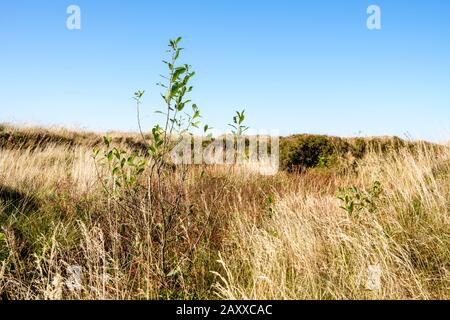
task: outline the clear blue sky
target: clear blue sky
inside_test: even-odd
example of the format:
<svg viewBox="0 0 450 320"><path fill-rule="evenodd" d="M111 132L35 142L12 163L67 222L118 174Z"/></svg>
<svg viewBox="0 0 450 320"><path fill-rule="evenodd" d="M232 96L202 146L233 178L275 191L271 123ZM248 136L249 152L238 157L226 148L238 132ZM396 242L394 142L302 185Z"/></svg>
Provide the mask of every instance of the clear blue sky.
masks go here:
<svg viewBox="0 0 450 320"><path fill-rule="evenodd" d="M64 125L97 130L136 130L136 118L132 95L136 89L144 89L148 92L144 104L144 121L148 127L159 118L153 111L160 103L159 90L155 85L164 69L162 62L169 37L183 36L184 55L182 60L192 64L197 73L193 99L200 107L207 122L214 127L224 130L235 109L246 108L250 127L261 129L279 129L282 134L299 133L320 133L338 135L400 135L409 132L416 138L439 139L449 137L450 129L450 0L270 0L194 0L190 1L86 0L1 0L0 5L0 122L28 123L46 125ZM382 31L371 31L366 28L366 9L372 3L382 8ZM66 8L72 4L80 5L82 29L73 31L66 30Z"/></svg>

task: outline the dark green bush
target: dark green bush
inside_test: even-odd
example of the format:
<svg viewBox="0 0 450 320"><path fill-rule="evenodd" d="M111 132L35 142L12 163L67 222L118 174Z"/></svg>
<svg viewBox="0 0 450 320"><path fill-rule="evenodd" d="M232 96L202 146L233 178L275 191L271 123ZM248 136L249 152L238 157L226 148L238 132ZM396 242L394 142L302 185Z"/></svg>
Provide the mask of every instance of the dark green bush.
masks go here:
<svg viewBox="0 0 450 320"><path fill-rule="evenodd" d="M328 159L334 154L334 149L328 138L320 136L315 136L304 139L299 140L297 147L293 150L293 157L291 160L291 165L297 165L305 167L316 167L319 163L319 161L323 162L323 159Z"/></svg>
<svg viewBox="0 0 450 320"><path fill-rule="evenodd" d="M412 151L422 144L415 142L408 142L396 137L381 137L359 138L342 138L318 135L294 135L287 137L282 137L280 143L280 162L283 169L293 171L316 167L333 167L343 162L341 160L353 161L356 159L361 159L370 151L380 152L384 154L391 152L397 152L403 148L407 148Z"/></svg>
<svg viewBox="0 0 450 320"><path fill-rule="evenodd" d="M333 165L339 155L343 155L349 151L350 147L349 143L339 138L316 135L297 135L281 139L280 145L280 161L283 168L288 170L301 169L316 167L327 167Z"/></svg>

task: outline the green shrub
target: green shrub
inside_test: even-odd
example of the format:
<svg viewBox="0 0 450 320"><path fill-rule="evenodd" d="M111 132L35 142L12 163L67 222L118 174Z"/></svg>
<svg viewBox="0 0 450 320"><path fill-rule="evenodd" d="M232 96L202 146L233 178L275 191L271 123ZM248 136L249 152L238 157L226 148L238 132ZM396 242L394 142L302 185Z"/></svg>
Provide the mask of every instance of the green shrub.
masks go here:
<svg viewBox="0 0 450 320"><path fill-rule="evenodd" d="M337 197L342 203L341 209L345 210L350 216L357 214L364 209L371 213L377 209L377 203L379 199L382 189L381 183L379 181L375 181L369 189L361 190L354 186L350 188L341 188L338 193Z"/></svg>
<svg viewBox="0 0 450 320"><path fill-rule="evenodd" d="M283 169L293 171L299 169L333 167L346 162L346 160L362 159L369 151L373 151L385 154L392 152L397 152L401 149L406 148L411 151L417 150L424 143L414 142L408 142L396 137L344 138L316 135L295 135L281 138L280 143L280 163ZM437 152L440 148L436 145L434 149ZM431 146L430 142L425 145Z"/></svg>
<svg viewBox="0 0 450 320"><path fill-rule="evenodd" d="M333 155L334 151L333 146L330 142L328 138L320 136L309 137L309 138L300 140L298 144L293 153L293 157L291 163L293 165L298 165L306 167L316 167L322 159L327 159Z"/></svg>
<svg viewBox="0 0 450 320"><path fill-rule="evenodd" d="M343 139L332 137L316 135L298 135L282 139L280 143L280 162L283 168L289 170L293 170L297 168L303 169L317 167L328 167L334 165L338 156L342 156L350 150L350 145L345 141Z"/></svg>

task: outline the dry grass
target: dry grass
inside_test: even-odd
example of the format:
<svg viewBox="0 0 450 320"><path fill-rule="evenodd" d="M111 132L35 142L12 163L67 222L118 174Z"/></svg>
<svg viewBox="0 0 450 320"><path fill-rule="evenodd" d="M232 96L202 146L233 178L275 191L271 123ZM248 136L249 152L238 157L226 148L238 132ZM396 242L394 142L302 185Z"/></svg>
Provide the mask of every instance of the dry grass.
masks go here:
<svg viewBox="0 0 450 320"><path fill-rule="evenodd" d="M196 167L189 170L187 182L176 171L164 191L175 196L181 192L186 213L178 215L173 242L166 248L169 271L161 266L160 244L155 237L158 226L158 212L145 200L146 192L138 193L126 202L118 203L102 189L101 179L106 173L91 159L92 149L101 138L92 133L83 135L59 130L58 135L68 138L62 142L45 140L37 148L27 143L11 148L6 145L0 151L0 299L195 299L200 298L249 299L450 299L450 150L435 151L425 146L413 152L404 149L388 156L372 152L358 162L354 170L313 169L301 174L279 173L275 176L262 176L257 171L244 168ZM379 181L383 189L374 210L363 209L356 214L351 214L340 208L341 204L336 195L339 187L357 186L362 191L375 181ZM69 290L67 284L70 274L68 267L76 265L82 267L81 290ZM380 289L368 288L368 266L378 266L382 272ZM128 141L117 136L116 142L127 146L136 137L129 135ZM28 133L42 138L42 129L29 129ZM143 179L143 189L151 190L152 181ZM47 137L55 132L45 131Z"/></svg>

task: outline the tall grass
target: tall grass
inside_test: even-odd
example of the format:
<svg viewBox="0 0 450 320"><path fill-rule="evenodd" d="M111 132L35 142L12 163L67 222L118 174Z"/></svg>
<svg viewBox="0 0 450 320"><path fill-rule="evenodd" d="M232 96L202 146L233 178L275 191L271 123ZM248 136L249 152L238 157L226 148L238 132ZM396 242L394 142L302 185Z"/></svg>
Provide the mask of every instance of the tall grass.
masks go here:
<svg viewBox="0 0 450 320"><path fill-rule="evenodd" d="M6 299L194 299L448 299L450 295L450 151L445 148L439 150L425 145L414 150L404 149L388 154L373 151L345 170L311 169L299 174L281 172L272 177L262 176L250 166L232 169L218 166L190 167L187 180L180 187L176 169L164 190L171 194L183 193L183 214L179 216L167 254L172 270L163 273L160 262L159 244L154 232L158 226L158 212L143 200L153 183L148 172L144 175L141 192L121 204L114 200L101 183L107 173L97 166L91 156L93 147L101 138L91 133L76 144L65 141L46 141L37 148L27 143L0 148L0 297ZM383 190L375 204L375 211L364 208L356 214L349 214L337 198L338 189L356 185L360 191L370 187L374 181L379 181ZM81 289L71 290L68 286L71 265L82 267ZM378 289L368 288L369 266L377 266L381 271L381 285ZM134 138L122 139L117 135L116 143L122 143L125 149ZM65 132L68 137L77 135ZM128 208L124 203L134 204Z"/></svg>
<svg viewBox="0 0 450 320"><path fill-rule="evenodd" d="M376 180L381 182L383 193L374 212L366 210L353 217L343 210L332 192L316 193L306 187L286 195L278 195L273 216L259 225L237 210L233 218L230 237L220 261L222 265L221 280L216 287L221 298L228 299L431 299L448 298L450 290L449 266L450 258L450 194L449 181L450 167L448 150L440 154L432 153L425 146L413 155L410 151L402 150L389 156L371 153L358 164L358 174L341 177L335 183L352 184L367 186ZM378 265L382 272L380 290L368 290L367 284L370 265ZM324 190L330 190L329 186L323 185Z"/></svg>

